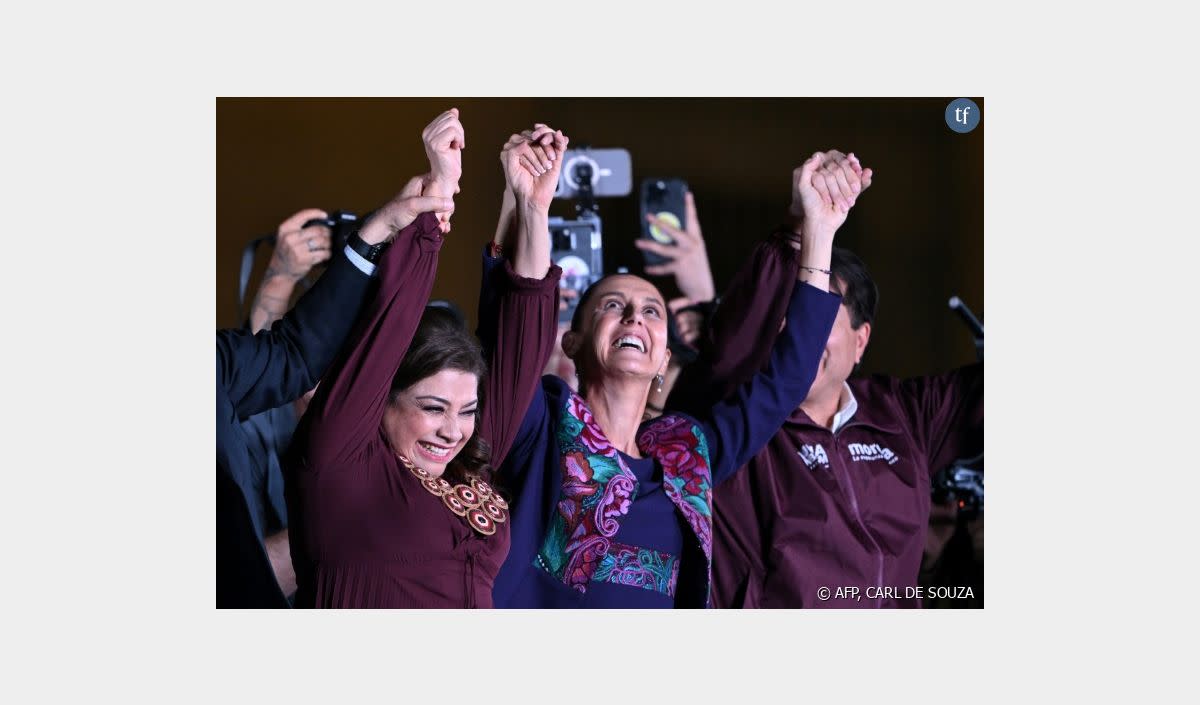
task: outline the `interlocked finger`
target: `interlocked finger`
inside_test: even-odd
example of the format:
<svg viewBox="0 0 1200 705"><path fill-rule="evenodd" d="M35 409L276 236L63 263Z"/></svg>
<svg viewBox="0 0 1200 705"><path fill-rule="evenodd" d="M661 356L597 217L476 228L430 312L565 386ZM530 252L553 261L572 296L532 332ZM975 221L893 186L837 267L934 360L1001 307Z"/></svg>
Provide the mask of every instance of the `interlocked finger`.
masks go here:
<svg viewBox="0 0 1200 705"><path fill-rule="evenodd" d="M847 174L850 170L849 166L843 166L839 165L832 170L839 187L847 201L848 206L852 205L857 196L857 186L858 180L853 176L852 172ZM853 177L853 183L850 181Z"/></svg>
<svg viewBox="0 0 1200 705"><path fill-rule="evenodd" d="M519 155L522 164L529 172L535 176L541 175L545 170L538 165L538 160L536 155L527 141L517 147L515 151Z"/></svg>
<svg viewBox="0 0 1200 705"><path fill-rule="evenodd" d="M533 143L531 146L531 150L537 160L537 164L542 169L541 174L553 167L552 161L548 159L545 149L539 144Z"/></svg>

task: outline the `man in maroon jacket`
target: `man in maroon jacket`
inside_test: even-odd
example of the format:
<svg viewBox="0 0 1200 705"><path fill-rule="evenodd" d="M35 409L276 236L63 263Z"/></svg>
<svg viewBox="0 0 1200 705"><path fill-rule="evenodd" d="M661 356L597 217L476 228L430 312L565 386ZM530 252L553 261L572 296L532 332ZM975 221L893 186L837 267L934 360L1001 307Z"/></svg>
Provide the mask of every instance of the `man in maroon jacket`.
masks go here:
<svg viewBox="0 0 1200 705"><path fill-rule="evenodd" d="M879 293L861 260L845 249L834 248L830 288L844 298L810 394L763 451L714 492L714 605L720 607L918 607L922 603L918 577L930 514L931 474L953 460L982 451L983 377L982 363L943 375L904 380L883 376L849 380L867 348ZM773 334L780 325L787 296L799 273L799 234L806 229L839 229L860 193L839 193L836 183L821 180L828 166L850 161L861 170L854 156L832 151L821 155L824 166L814 174L794 173L792 215L795 226L762 242L722 299L702 361L685 371L675 389L685 404L693 397L726 395L763 365Z"/></svg>

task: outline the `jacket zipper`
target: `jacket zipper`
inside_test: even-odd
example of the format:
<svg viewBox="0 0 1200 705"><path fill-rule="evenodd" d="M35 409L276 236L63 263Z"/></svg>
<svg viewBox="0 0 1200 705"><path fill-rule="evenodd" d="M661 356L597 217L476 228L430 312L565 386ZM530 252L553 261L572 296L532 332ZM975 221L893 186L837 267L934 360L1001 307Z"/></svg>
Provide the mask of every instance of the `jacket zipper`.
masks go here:
<svg viewBox="0 0 1200 705"><path fill-rule="evenodd" d="M884 556L881 548L873 535L863 522L847 464L842 470L846 490L848 494L855 519L863 532L870 539L875 551L877 567L876 588L882 588L884 569ZM840 432L852 424L847 424L833 434L840 460L841 455L840 440ZM882 594L876 597L876 607L882 607Z"/></svg>

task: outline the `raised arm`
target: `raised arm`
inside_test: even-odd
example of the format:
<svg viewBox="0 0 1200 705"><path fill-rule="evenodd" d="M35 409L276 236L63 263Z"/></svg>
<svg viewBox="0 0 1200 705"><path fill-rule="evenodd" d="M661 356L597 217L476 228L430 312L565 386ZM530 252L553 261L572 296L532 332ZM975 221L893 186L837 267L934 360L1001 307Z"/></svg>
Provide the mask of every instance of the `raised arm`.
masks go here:
<svg viewBox="0 0 1200 705"><path fill-rule="evenodd" d="M834 236L843 224L859 196L871 184L873 173L871 169L864 169L853 153L846 155L836 150L816 152L793 173L793 193L790 211L793 228L787 239L800 253L798 280L824 290L829 291L829 272Z"/></svg>
<svg viewBox="0 0 1200 705"><path fill-rule="evenodd" d="M543 124L536 124L533 130L512 135L502 151L501 158L507 184L514 196L517 227L513 253L511 257L514 272L519 276L538 279L545 277L551 266L548 213L558 181L563 155L570 140L559 131L555 131Z"/></svg>
<svg viewBox="0 0 1200 705"><path fill-rule="evenodd" d="M695 415L710 426L709 446L714 486L729 477L763 448L788 417L805 399L818 371L822 356L841 301L839 296L823 291L806 283L795 287L790 296L784 328L774 340L766 367L754 374L748 382L737 387L728 398Z"/></svg>
<svg viewBox="0 0 1200 705"><path fill-rule="evenodd" d="M555 344L558 305L557 286L562 271L550 261L548 215L568 138L544 125L537 125L534 129L511 137L500 155L506 179L506 201L490 252L485 254L484 276L481 288L480 333L490 368L480 429L492 446L494 466L499 466L514 441L538 385L541 374ZM515 229L505 222L505 210L516 220Z"/></svg>
<svg viewBox="0 0 1200 705"><path fill-rule="evenodd" d="M492 279L503 273L503 259L499 256L516 241L517 218L515 197L510 186L506 183L503 193L501 209L493 239L485 248L479 300L477 310L478 327L476 333L487 356L494 349L496 337L496 327L498 323L498 284ZM489 362L489 370L493 366Z"/></svg>
<svg viewBox="0 0 1200 705"><path fill-rule="evenodd" d="M827 291L829 286L828 273L833 239L859 196L872 183L872 169L863 169L855 156L833 151L816 153L793 172L790 226L757 245L726 291L712 321L710 338L701 343L701 359L681 372L667 407L688 410L704 409L729 395L767 364L774 339L783 320L797 280ZM851 196L844 198L842 182ZM754 346L746 341L760 341Z"/></svg>
<svg viewBox="0 0 1200 705"><path fill-rule="evenodd" d="M360 229L358 236L369 245L390 242L379 263L379 290L365 310L363 319L326 380L321 384L304 418L308 432L302 436L310 467L340 467L379 430L391 382L407 350L429 296L435 274L443 224L436 214L453 212L452 199L421 194L429 178L414 177L396 198L378 210Z"/></svg>
<svg viewBox="0 0 1200 705"><path fill-rule="evenodd" d="M221 330L217 332L216 374L218 391L227 395L239 419L243 420L252 415L294 400L312 388L328 367L347 336L366 295L372 267L362 270L343 253L338 253L323 276L271 330L253 334L245 330Z"/></svg>
<svg viewBox="0 0 1200 705"><path fill-rule="evenodd" d="M434 119L422 132L422 139L431 170L425 179L423 195L450 199L449 210L437 212L440 230L444 235L451 230L450 220L454 210L453 197L460 191L459 182L462 172L462 152L465 148L465 130L459 118L460 114L458 108L451 108Z"/></svg>
<svg viewBox="0 0 1200 705"><path fill-rule="evenodd" d="M913 435L922 446L929 461L931 474L945 467L957 459L972 457L983 452L984 406L984 364L980 362L944 374L907 379L900 383L900 397Z"/></svg>
<svg viewBox="0 0 1200 705"><path fill-rule="evenodd" d="M705 415L714 429L710 447L714 484L722 481L751 459L770 439L805 398L817 374L841 299L828 293L833 238L860 193L870 182L871 172L860 168L856 160L836 152L814 154L793 176L793 214L800 213L803 219L787 244L799 246L798 287L784 276L777 282L785 292L791 288L784 328L775 336L765 368L755 371L747 382L736 387L725 400L715 403ZM779 295L758 282L756 288L760 295ZM778 330L778 325L769 320L760 322L769 330Z"/></svg>

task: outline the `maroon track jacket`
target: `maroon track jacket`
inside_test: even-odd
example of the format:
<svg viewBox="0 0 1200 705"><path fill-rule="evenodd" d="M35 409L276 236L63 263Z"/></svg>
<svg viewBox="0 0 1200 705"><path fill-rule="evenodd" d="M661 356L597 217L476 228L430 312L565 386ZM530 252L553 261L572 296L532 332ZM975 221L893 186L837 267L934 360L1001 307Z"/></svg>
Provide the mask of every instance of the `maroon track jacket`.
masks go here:
<svg viewBox="0 0 1200 705"><path fill-rule="evenodd" d="M983 404L983 365L978 363L947 374L903 380L879 375L847 382L858 404L856 413L835 433L815 423L798 408L765 448L748 465L714 490L714 605L718 607L920 607L916 589L930 511L931 474L954 460L982 452ZM799 269L795 251L777 236L761 244L732 284L714 320L711 346L702 361L685 370L675 389L684 399L707 393L723 395L763 363L761 350L770 348L770 333L764 340L764 331L775 331Z"/></svg>

